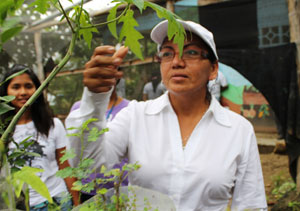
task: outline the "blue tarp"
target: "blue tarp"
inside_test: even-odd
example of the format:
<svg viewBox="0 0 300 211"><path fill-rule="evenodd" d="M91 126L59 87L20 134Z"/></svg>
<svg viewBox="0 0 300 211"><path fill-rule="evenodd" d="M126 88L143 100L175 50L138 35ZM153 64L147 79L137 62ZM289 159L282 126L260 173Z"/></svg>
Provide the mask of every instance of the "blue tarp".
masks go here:
<svg viewBox="0 0 300 211"><path fill-rule="evenodd" d="M198 0L181 0L183 1L179 1L174 4L177 6L198 6Z"/></svg>

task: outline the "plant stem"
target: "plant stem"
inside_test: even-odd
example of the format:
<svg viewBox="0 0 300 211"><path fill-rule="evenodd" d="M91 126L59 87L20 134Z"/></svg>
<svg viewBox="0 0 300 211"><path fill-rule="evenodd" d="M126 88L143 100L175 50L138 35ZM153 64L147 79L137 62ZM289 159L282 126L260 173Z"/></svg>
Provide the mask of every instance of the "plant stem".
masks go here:
<svg viewBox="0 0 300 211"><path fill-rule="evenodd" d="M75 30L73 28L68 16L66 13L66 12L61 4L60 0L58 0L59 5L61 9L61 11L66 19L68 24L72 31L72 33L75 33Z"/></svg>
<svg viewBox="0 0 300 211"><path fill-rule="evenodd" d="M8 206L9 210L13 210L12 211L16 210L16 206L15 201L13 190L12 180L10 168L8 162L6 160L6 156L4 156L5 162L4 168L5 170L5 175L7 179L8 177L9 181L8 183L7 181L8 187L7 191L8 195L9 204Z"/></svg>

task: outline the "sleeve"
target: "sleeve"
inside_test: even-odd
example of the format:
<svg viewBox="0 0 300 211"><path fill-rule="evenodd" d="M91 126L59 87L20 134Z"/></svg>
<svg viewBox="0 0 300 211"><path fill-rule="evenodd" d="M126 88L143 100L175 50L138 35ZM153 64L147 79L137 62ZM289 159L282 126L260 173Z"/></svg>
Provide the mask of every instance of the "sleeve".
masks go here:
<svg viewBox="0 0 300 211"><path fill-rule="evenodd" d="M67 149L73 149L77 156L69 161L71 166L77 166L80 160L80 156L82 153L82 158L91 158L94 160L94 164L91 167L99 171L102 164L105 164L108 168L114 164L119 160L121 156L124 156L126 145L119 143L124 136L124 129L127 123L110 124L109 131L100 136L97 141L89 142L87 141L89 133L85 132L82 140L76 136L69 136L67 144ZM68 130L68 133L78 133L82 124L87 120L93 118L97 118L98 120L90 123L88 126L90 130L95 127L100 130L108 127L106 123L105 114L109 100L110 95L112 90L108 92L104 93L94 93L90 92L86 87L84 90L80 108L70 113L66 119L65 123L67 128L73 128L72 130Z"/></svg>
<svg viewBox="0 0 300 211"><path fill-rule="evenodd" d="M63 124L58 118L54 118L54 126L53 131L55 138L56 145L56 149L60 149L61 148L66 147L67 143L67 137L65 128Z"/></svg>
<svg viewBox="0 0 300 211"><path fill-rule="evenodd" d="M245 148L244 153L241 158L241 160L238 166L237 178L235 184L233 192L232 206L232 210L250 210L254 209L263 210L267 210L267 206L264 185L262 170L261 165L256 139L253 130L252 134L247 137L249 144Z"/></svg>

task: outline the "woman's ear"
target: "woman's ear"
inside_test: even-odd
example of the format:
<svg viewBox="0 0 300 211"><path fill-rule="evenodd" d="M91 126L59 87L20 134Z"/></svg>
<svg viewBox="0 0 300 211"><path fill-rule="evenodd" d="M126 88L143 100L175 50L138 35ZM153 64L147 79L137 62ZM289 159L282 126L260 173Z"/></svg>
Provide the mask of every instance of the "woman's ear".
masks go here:
<svg viewBox="0 0 300 211"><path fill-rule="evenodd" d="M212 62L212 67L210 75L209 80L213 80L217 78L218 72L218 62L217 61L213 63Z"/></svg>

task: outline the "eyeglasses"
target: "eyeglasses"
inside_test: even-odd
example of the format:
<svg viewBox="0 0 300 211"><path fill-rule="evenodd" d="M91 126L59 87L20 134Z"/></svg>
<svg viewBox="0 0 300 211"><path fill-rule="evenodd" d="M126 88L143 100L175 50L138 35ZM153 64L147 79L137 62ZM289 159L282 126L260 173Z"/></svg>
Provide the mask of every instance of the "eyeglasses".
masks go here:
<svg viewBox="0 0 300 211"><path fill-rule="evenodd" d="M183 49L183 51L181 59L184 60L196 60L198 59L203 60L208 59L209 55L208 53L202 50L188 49ZM173 60L176 54L176 53L173 48L163 48L157 55L161 63L162 62L169 62Z"/></svg>

